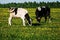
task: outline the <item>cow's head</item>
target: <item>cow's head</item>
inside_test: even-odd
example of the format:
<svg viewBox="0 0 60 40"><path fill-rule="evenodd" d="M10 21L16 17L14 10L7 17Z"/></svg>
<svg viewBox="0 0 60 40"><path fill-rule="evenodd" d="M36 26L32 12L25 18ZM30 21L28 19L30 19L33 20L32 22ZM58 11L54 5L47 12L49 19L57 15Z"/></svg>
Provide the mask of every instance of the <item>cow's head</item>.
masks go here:
<svg viewBox="0 0 60 40"><path fill-rule="evenodd" d="M38 22L39 24L40 22L41 17L40 19L40 17L36 17L36 18Z"/></svg>
<svg viewBox="0 0 60 40"><path fill-rule="evenodd" d="M32 26L32 20L30 18L29 22L29 26Z"/></svg>
<svg viewBox="0 0 60 40"><path fill-rule="evenodd" d="M41 7L36 8L40 11L41 11Z"/></svg>

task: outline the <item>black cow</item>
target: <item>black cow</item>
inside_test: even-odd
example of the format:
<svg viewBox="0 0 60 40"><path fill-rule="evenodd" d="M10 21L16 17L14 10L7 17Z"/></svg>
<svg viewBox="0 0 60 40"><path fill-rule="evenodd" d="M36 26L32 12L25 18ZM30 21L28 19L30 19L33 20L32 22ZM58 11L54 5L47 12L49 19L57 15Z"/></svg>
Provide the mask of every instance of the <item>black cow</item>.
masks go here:
<svg viewBox="0 0 60 40"><path fill-rule="evenodd" d="M35 15L36 13L36 18L39 24L42 17L46 18L45 19L45 23L47 19L47 16L49 18L49 22L51 22L50 19L50 8L46 6L41 6L43 7L38 7L36 10Z"/></svg>

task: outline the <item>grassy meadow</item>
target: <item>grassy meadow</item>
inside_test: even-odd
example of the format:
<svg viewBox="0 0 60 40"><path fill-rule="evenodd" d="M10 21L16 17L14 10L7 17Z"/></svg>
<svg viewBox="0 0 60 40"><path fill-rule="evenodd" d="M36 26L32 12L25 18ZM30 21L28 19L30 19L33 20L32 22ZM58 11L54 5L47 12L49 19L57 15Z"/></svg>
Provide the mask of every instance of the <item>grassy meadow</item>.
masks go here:
<svg viewBox="0 0 60 40"><path fill-rule="evenodd" d="M0 8L0 40L60 40L60 8L51 8L51 16L52 20L51 21L53 22L49 23L48 20L45 24L44 19L43 17L41 20L41 24L39 25L36 24L37 22L35 18L35 8L24 8L27 9L29 12L30 17L34 20L33 21L32 20L33 24L34 25L30 26L26 23L26 26L23 26L22 24L22 20L19 18L13 18L12 21L12 26L9 26L8 23L9 12L8 8Z"/></svg>

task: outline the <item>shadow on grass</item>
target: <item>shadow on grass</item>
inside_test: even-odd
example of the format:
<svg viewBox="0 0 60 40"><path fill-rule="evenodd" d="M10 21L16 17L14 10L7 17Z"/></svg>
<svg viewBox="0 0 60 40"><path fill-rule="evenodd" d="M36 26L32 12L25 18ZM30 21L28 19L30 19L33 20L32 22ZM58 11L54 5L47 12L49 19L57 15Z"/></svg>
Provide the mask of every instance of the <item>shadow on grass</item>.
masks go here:
<svg viewBox="0 0 60 40"><path fill-rule="evenodd" d="M40 26L42 24L36 23L32 23L32 26Z"/></svg>

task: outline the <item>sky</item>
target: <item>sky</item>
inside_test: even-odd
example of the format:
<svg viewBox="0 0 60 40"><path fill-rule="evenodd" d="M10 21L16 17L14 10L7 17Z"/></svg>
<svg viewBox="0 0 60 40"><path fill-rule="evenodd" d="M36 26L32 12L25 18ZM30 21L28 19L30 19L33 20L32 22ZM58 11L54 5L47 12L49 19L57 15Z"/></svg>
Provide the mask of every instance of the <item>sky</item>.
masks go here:
<svg viewBox="0 0 60 40"><path fill-rule="evenodd" d="M60 0L0 0L1 5L2 4L7 3L15 2L13 3L19 3L30 2L34 2L35 1L39 3L40 2L44 2L42 1L47 2L54 2L59 1L60 3Z"/></svg>

